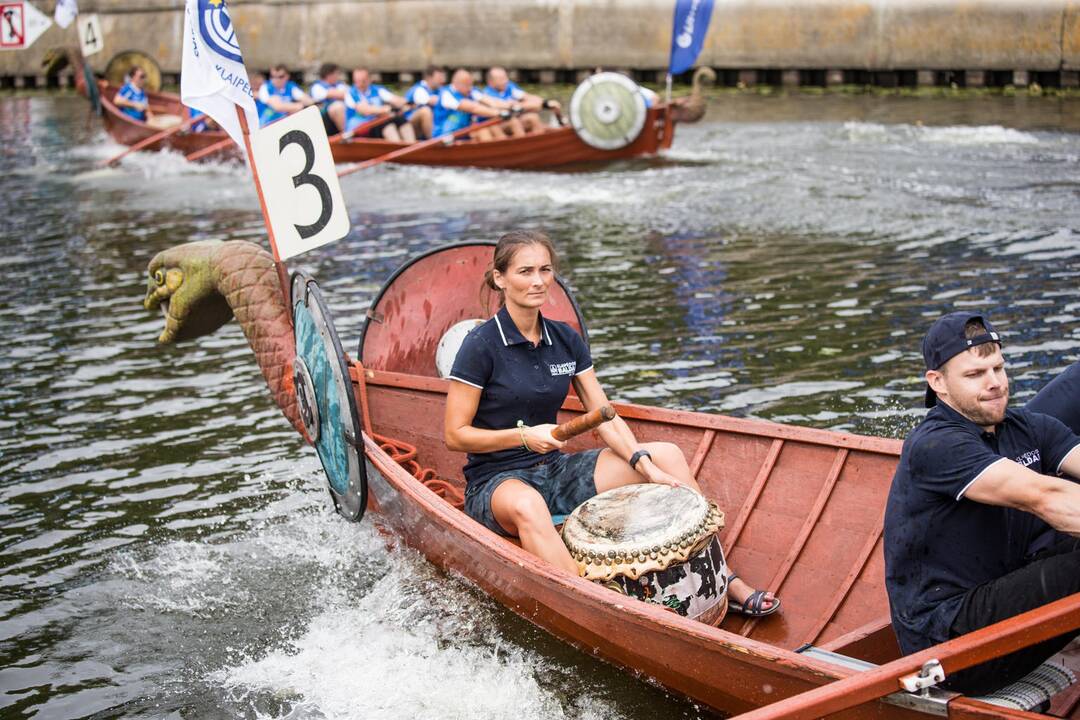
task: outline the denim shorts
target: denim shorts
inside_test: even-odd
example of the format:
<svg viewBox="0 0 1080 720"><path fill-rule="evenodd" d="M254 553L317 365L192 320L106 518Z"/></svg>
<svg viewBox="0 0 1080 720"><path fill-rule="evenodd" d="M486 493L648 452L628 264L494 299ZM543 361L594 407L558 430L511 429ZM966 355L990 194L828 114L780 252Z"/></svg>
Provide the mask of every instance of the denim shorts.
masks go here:
<svg viewBox="0 0 1080 720"><path fill-rule="evenodd" d="M495 491L505 480L517 479L536 489L541 495L552 515L568 515L582 503L597 494L594 478L595 469L600 449L593 449L571 454L558 453L555 457L530 467L504 471L468 488L466 493L465 508L468 515L499 535L507 537L513 536L502 528L496 520L491 509L491 500Z"/></svg>

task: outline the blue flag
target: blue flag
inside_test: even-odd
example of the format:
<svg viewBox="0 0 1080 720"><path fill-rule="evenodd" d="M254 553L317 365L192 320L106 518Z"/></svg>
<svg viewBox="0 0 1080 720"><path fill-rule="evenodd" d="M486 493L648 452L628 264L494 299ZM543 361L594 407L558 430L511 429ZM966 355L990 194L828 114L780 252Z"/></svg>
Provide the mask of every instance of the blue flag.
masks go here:
<svg viewBox="0 0 1080 720"><path fill-rule="evenodd" d="M714 4L713 0L676 0L669 71L673 75L678 75L690 69L694 64L704 44Z"/></svg>

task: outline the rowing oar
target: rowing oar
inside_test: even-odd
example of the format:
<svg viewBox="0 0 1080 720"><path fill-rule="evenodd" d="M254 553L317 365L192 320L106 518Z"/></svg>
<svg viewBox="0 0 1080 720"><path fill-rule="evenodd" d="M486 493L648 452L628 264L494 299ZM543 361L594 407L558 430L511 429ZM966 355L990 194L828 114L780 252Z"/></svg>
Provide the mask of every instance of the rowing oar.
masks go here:
<svg viewBox="0 0 1080 720"><path fill-rule="evenodd" d="M1080 627L1080 592L1057 601L883 665L816 688L733 718L733 720L810 720L833 714L905 689L901 681L915 677L928 661L937 660L947 675L1070 632Z"/></svg>
<svg viewBox="0 0 1080 720"><path fill-rule="evenodd" d="M605 422L612 420L617 415L611 405L604 405L559 425L551 431L552 436L559 441L565 441L598 427Z"/></svg>
<svg viewBox="0 0 1080 720"><path fill-rule="evenodd" d="M439 136L407 146L359 163L338 172L340 178L385 162L391 161L427 148L442 144L450 144L458 138L469 133L503 122L507 119L500 115L479 123L469 125L450 134Z"/></svg>
<svg viewBox="0 0 1080 720"><path fill-rule="evenodd" d="M329 137L329 141L331 145L351 139L356 135L369 131L393 119L394 114L389 114L363 123L350 131L339 133ZM221 151L233 144L232 138L227 138L204 148L185 156L186 161L196 161Z"/></svg>
<svg viewBox="0 0 1080 720"><path fill-rule="evenodd" d="M107 160L101 162L99 166L104 167L113 165L123 158L132 153L143 149L154 143L187 129L201 117L190 118L177 125L150 136L130 146L119 154Z"/></svg>
<svg viewBox="0 0 1080 720"><path fill-rule="evenodd" d="M363 134L401 116L405 112L413 108L412 104L407 104L394 111L365 122L359 125L351 130L339 133L329 137L329 142L332 146L337 143L350 140L358 134Z"/></svg>

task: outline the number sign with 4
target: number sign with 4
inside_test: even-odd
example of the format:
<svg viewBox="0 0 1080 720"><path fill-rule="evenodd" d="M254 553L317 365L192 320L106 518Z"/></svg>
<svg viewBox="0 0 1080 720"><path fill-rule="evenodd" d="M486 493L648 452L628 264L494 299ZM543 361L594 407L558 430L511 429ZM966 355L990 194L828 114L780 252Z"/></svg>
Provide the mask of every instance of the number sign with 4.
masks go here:
<svg viewBox="0 0 1080 720"><path fill-rule="evenodd" d="M104 47L102 30L99 18L97 14L91 14L78 17L78 28L82 53L85 58L101 51Z"/></svg>

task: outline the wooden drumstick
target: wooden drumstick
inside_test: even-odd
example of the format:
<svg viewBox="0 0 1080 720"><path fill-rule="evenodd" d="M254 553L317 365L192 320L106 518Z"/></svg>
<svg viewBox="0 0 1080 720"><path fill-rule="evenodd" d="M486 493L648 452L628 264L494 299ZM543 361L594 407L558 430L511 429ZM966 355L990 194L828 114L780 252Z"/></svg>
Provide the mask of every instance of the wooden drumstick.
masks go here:
<svg viewBox="0 0 1080 720"><path fill-rule="evenodd" d="M554 438L560 441L566 441L581 434L598 427L603 423L611 420L616 417L616 413L612 406L606 405L579 416L554 428L551 433Z"/></svg>

